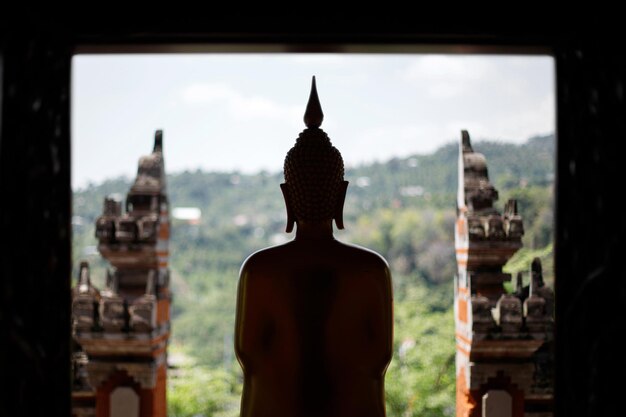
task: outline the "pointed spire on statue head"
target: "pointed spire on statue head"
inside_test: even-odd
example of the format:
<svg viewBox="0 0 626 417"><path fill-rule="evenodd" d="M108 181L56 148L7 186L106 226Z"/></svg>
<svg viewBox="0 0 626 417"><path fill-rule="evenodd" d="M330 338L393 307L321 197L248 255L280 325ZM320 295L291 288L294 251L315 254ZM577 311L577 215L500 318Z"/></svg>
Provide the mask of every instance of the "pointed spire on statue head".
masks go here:
<svg viewBox="0 0 626 417"><path fill-rule="evenodd" d="M159 129L160 130L156 130L155 134L154 147L153 152L162 152L163 150L163 130Z"/></svg>
<svg viewBox="0 0 626 417"><path fill-rule="evenodd" d="M309 128L319 128L322 124L324 115L323 114L316 87L316 80L314 75L312 81L311 90L304 116L304 121L305 125Z"/></svg>
<svg viewBox="0 0 626 417"><path fill-rule="evenodd" d="M288 206L288 218L286 232L291 232L295 221L309 221L334 220L339 229L343 229L343 204L347 183L344 179L344 164L340 153L332 144L327 134L318 127L322 124L323 116L316 88L315 77L313 77L311 91L304 118L307 128L300 133L295 144L287 153L284 164L284 174L285 182L281 187L290 202Z"/></svg>

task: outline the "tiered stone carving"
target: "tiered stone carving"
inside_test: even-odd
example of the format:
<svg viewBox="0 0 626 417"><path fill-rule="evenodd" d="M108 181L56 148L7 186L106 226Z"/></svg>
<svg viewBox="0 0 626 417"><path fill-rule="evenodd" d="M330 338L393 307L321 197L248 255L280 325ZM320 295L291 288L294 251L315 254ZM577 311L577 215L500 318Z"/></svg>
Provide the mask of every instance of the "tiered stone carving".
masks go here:
<svg viewBox="0 0 626 417"><path fill-rule="evenodd" d="M73 317L72 323L74 328L80 331L90 331L94 329L98 326L98 308L101 298L99 291L91 285L89 265L85 262L81 262L79 269L79 274L77 286L73 289L72 305Z"/></svg>
<svg viewBox="0 0 626 417"><path fill-rule="evenodd" d="M129 326L132 331L143 333L150 333L156 328L157 324L156 320L157 300L155 293L155 279L156 271L152 269L149 273L144 295L136 299L129 308Z"/></svg>
<svg viewBox="0 0 626 417"><path fill-rule="evenodd" d="M472 329L475 333L482 334L490 333L497 325L491 310L491 303L487 297L479 295L474 295L471 297L472 315Z"/></svg>
<svg viewBox="0 0 626 417"><path fill-rule="evenodd" d="M522 247L523 223L515 200L506 201L502 215L494 206L499 194L489 180L486 158L473 150L468 132L463 131L460 144L459 161L459 187L457 199L458 215L455 230L455 238L458 272L455 282L455 304L457 351L457 416L484 416L482 408L497 393L505 393L511 400L507 415L518 417L525 415L551 415L552 385L550 377L546 371L549 367L552 337L553 293L543 282L540 259L533 260L531 271L531 285L524 287L521 274L517 275L514 293L508 293L502 285L512 277L502 271L502 267L514 253Z"/></svg>
<svg viewBox="0 0 626 417"><path fill-rule="evenodd" d="M492 312L494 318L496 323L504 335L519 335L522 329L523 322L522 313L522 304L519 298L511 294L503 294L497 302L495 307Z"/></svg>
<svg viewBox="0 0 626 417"><path fill-rule="evenodd" d="M524 301L523 307L526 326L529 332L533 338L541 340L546 338L546 335L552 333L553 317L553 310L554 294L552 290L544 284L542 274L542 267L539 259L535 258L532 263L531 272L531 277L528 296Z"/></svg>
<svg viewBox="0 0 626 417"><path fill-rule="evenodd" d="M112 197L105 197L103 208L103 213L96 221L96 230L95 235L99 242L115 243L116 239L116 221L121 215L121 202Z"/></svg>
<svg viewBox="0 0 626 417"><path fill-rule="evenodd" d="M74 356L82 360L80 369L85 369L86 377L92 389L94 416L106 417L111 393L118 387L139 387L140 417L165 416L166 349L170 331L169 311L170 307L169 274L168 265L169 215L163 158L162 131L156 131L153 153L140 159L136 178L126 197L126 204L113 197L105 197L102 215L96 219L95 235L98 240L98 250L112 265L106 272L106 287L101 293L92 287L89 278L89 269L86 263L81 264L79 283L73 291L73 326L74 338L82 353ZM74 394L75 404L86 395L83 384ZM79 413L86 414L84 406Z"/></svg>
<svg viewBox="0 0 626 417"><path fill-rule="evenodd" d="M117 293L118 285L116 276L107 271L107 285L105 289L102 293L99 309L99 313L101 328L107 333L114 333L121 332L127 329L127 321L126 323L127 310L126 301Z"/></svg>

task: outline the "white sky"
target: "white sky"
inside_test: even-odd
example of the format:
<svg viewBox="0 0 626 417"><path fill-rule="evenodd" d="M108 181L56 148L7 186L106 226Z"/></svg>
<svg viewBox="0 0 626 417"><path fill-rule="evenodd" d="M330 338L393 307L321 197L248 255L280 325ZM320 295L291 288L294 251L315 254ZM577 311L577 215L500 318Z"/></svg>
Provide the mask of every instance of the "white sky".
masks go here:
<svg viewBox="0 0 626 417"><path fill-rule="evenodd" d="M163 129L166 168L170 173L194 169L253 172L263 169L274 171L281 170L284 157L304 126L302 117L309 96L311 76L315 75L320 99L325 117L322 127L342 154L346 164L351 165L415 153L429 153L445 143L456 142L462 129L468 129L474 141L484 139L519 143L536 134L552 133L555 129L554 60L547 56L372 54L144 54L140 55L78 55L74 57L72 79L72 183L75 188L121 175L135 176L138 158L152 151L154 130Z"/></svg>

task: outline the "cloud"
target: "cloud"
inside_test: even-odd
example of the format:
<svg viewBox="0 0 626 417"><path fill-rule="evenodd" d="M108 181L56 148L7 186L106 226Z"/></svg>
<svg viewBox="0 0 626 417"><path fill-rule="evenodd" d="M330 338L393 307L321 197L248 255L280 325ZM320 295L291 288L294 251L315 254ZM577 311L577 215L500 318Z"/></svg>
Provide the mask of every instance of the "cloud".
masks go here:
<svg viewBox="0 0 626 417"><path fill-rule="evenodd" d="M523 140L535 135L554 132L556 109L554 99L554 95L550 94L541 98L537 98L532 105L526 106L519 112L507 114L507 116L502 118L494 127L498 129L502 132L502 136L510 140L518 141Z"/></svg>
<svg viewBox="0 0 626 417"><path fill-rule="evenodd" d="M440 144L440 140L436 140L440 131L438 127L425 123L423 124L405 124L401 125L395 124L369 128L355 132L351 135L346 131L341 149L348 165L353 165L365 162L388 159L400 155L406 155L416 153L428 153L434 151Z"/></svg>
<svg viewBox="0 0 626 417"><path fill-rule="evenodd" d="M194 104L211 103L224 100L231 100L237 97L239 95L227 86L218 84L196 83L198 84L193 84L185 88L182 93L182 97L186 102Z"/></svg>
<svg viewBox="0 0 626 417"><path fill-rule="evenodd" d="M432 55L428 55L414 59L401 73L402 78L419 88L432 98L437 99L450 99L464 94L473 89L483 80L490 76L493 71L491 65L487 60L474 57L464 57Z"/></svg>
<svg viewBox="0 0 626 417"><path fill-rule="evenodd" d="M410 63L406 70L406 75L408 79L425 78L431 80L457 80L469 81L480 79L486 76L490 70L490 66L485 59L478 58L436 55L429 55L421 57L417 57L414 61Z"/></svg>
<svg viewBox="0 0 626 417"><path fill-rule="evenodd" d="M458 137L461 129L467 129L475 139L503 140L507 142L520 143L535 135L554 132L555 120L555 107L553 95L547 95L541 99L533 100L533 105L516 107L516 111L509 110L495 117L491 117L487 114L481 117L463 117L459 114L442 124L440 137Z"/></svg>
<svg viewBox="0 0 626 417"><path fill-rule="evenodd" d="M193 105L203 105L207 104L217 106L224 107L231 117L237 119L272 119L289 120L300 119L303 109L298 106L290 106L282 105L264 97L245 95L227 85L211 83L197 83L188 86L182 90L181 95L184 102Z"/></svg>

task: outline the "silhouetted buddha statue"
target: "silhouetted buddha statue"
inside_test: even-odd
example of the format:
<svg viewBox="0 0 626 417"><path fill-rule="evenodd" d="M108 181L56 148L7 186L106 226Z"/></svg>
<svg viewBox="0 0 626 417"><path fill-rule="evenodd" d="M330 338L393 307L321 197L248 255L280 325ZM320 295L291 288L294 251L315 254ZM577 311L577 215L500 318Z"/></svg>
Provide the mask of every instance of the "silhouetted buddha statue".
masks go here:
<svg viewBox="0 0 626 417"><path fill-rule="evenodd" d="M341 230L343 206L348 183L344 179L343 158L320 127L323 117L313 77L312 89L304 118L307 128L299 136L295 145L287 154L284 166L285 183L281 185L287 209L287 233L296 225L296 233L293 241L256 252L245 261L241 269L238 292L235 344L236 353L244 374L244 384L241 406L241 417L278 417L385 416L384 389L384 376L392 355L392 333L393 323L391 278L387 263L381 256L367 249L342 243L334 239L332 220Z"/></svg>

